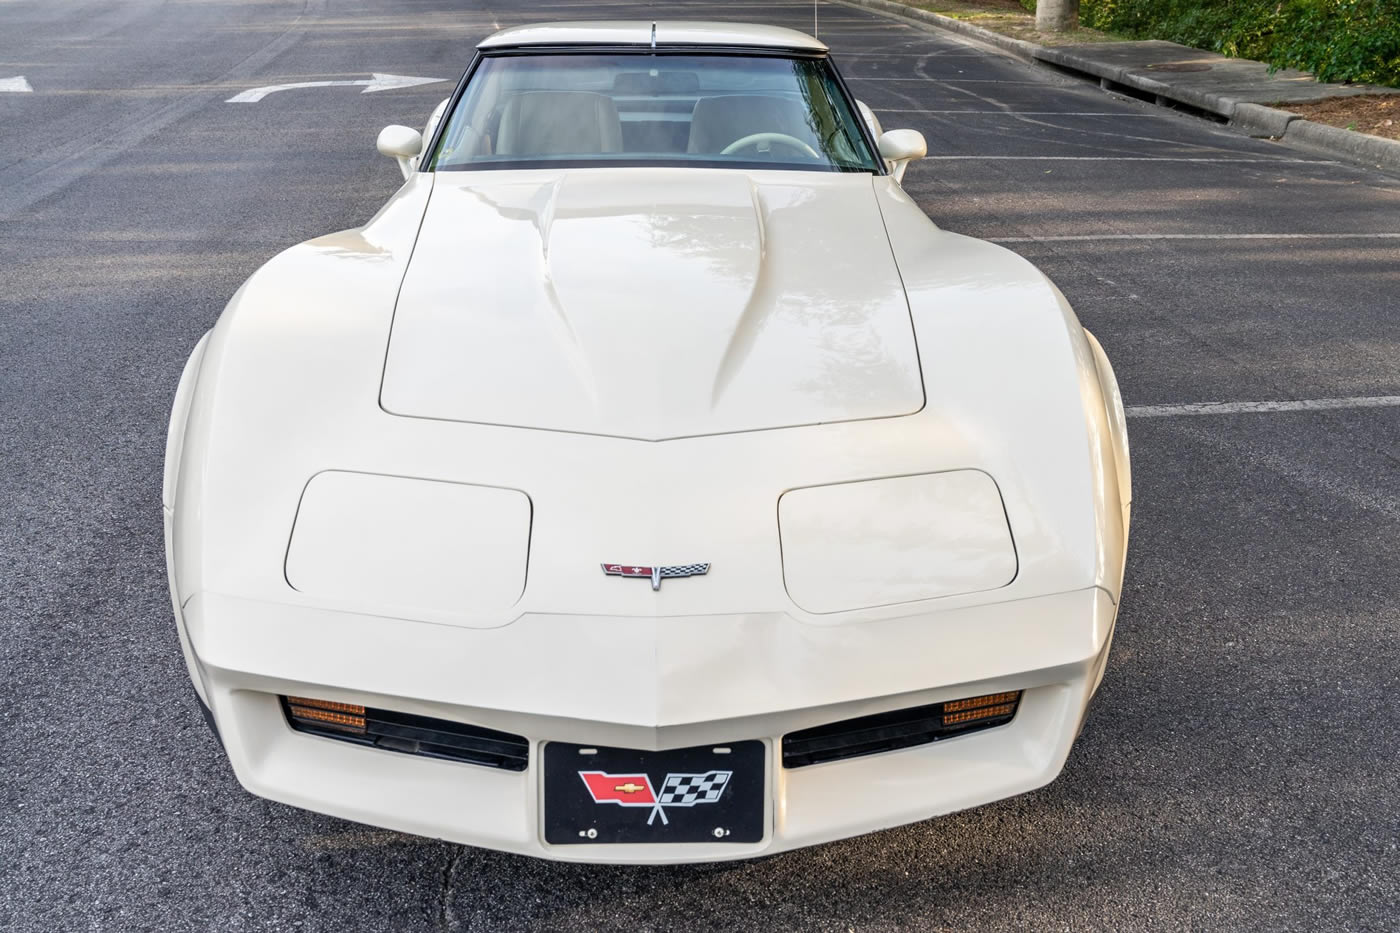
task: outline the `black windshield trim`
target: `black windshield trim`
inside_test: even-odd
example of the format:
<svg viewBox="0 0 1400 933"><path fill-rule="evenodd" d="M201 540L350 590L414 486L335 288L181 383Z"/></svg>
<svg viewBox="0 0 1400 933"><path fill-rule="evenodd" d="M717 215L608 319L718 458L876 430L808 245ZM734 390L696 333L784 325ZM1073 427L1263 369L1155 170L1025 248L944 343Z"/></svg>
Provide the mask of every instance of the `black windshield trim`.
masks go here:
<svg viewBox="0 0 1400 933"><path fill-rule="evenodd" d="M814 165L766 161L732 160L715 160L650 158L645 161L629 158L490 160L435 167L434 171L444 172L567 169L590 168L705 168L775 171L796 171L855 174L873 174L870 168L830 164Z"/></svg>
<svg viewBox="0 0 1400 933"><path fill-rule="evenodd" d="M859 131L875 160L876 168L829 166L774 166L770 163L755 164L747 170L761 169L870 174L874 176L889 175L888 166L880 156L878 143L857 105L857 100L828 52L822 50L669 43L655 48L645 45L626 44L522 45L478 49L459 81L430 138L425 142L417 171L428 173L436 171L471 171L479 166L427 166L432 162L442 135L473 75L484 59L535 54L595 54L600 53L644 55L686 54L743 55L824 60L853 115ZM657 161L641 162L617 159L618 165L604 166L595 161L580 161L576 164L567 161L537 160L543 163L532 168L645 167L669 167ZM681 167L745 169L745 164L732 162L709 163L685 160ZM496 171L505 169L493 167L485 170Z"/></svg>

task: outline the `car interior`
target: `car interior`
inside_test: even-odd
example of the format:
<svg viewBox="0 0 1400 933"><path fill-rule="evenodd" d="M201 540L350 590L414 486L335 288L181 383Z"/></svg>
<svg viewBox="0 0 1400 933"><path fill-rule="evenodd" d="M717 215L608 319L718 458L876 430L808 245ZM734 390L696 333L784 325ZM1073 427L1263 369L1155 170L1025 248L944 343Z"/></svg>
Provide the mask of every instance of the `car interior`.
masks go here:
<svg viewBox="0 0 1400 933"><path fill-rule="evenodd" d="M820 143L799 102L770 95L728 95L696 98L688 113L673 108L653 109L655 98L645 98L642 107L628 106L632 101L586 91L527 91L510 95L500 112L494 133L484 133L483 146L494 135L496 154L595 154L624 152L687 153L720 153L731 143L757 133L778 133L798 139L815 149Z"/></svg>

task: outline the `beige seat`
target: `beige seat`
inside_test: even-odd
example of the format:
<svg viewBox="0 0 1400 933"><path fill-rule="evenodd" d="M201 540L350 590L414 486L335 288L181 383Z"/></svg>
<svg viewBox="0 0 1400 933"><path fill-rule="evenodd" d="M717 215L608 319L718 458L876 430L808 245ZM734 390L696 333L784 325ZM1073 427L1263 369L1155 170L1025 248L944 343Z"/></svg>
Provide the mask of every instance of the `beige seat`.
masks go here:
<svg viewBox="0 0 1400 933"><path fill-rule="evenodd" d="M694 108L687 151L694 153L719 153L730 144L751 134L769 132L780 133L794 137L818 148L818 141L807 120L806 110L799 102L787 98L759 95L730 95L701 98Z"/></svg>
<svg viewBox="0 0 1400 933"><path fill-rule="evenodd" d="M589 92L531 91L517 94L509 98L502 112L494 151L500 155L528 156L532 155L593 154L620 152L622 148L621 122L612 99L604 95Z"/></svg>

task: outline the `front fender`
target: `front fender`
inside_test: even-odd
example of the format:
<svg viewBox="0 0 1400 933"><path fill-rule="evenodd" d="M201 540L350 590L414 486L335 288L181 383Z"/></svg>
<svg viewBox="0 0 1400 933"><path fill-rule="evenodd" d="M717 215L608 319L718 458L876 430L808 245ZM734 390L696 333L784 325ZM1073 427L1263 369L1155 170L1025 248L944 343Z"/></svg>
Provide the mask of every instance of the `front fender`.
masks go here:
<svg viewBox="0 0 1400 933"><path fill-rule="evenodd" d="M884 177L875 181L890 243L903 279L917 338L929 410L957 420L979 441L983 464L1001 486L1022 566L1040 556L1062 553L1076 562L1080 585L1100 585L1116 603L1120 593L1127 536L1126 434L1116 387L1105 361L1057 287L1029 261L999 246L939 230L899 187Z"/></svg>
<svg viewBox="0 0 1400 933"><path fill-rule="evenodd" d="M177 489L179 464L183 448L185 430L201 365L209 339L207 331L196 344L185 365L176 390L169 423L164 463L162 502L165 509L173 510Z"/></svg>
<svg viewBox="0 0 1400 933"><path fill-rule="evenodd" d="M1086 328L1084 332L1094 356L1094 363L1113 439L1120 498L1126 521L1132 499L1131 470L1129 442L1124 405L1114 371L1106 354L1098 340Z"/></svg>
<svg viewBox="0 0 1400 933"><path fill-rule="evenodd" d="M177 631L186 665L197 695L207 714L207 692L200 678L186 630L175 574L176 556L174 509L185 436L195 391L209 339L207 331L196 344L185 365L175 393L167 435L162 494L164 539L168 579Z"/></svg>

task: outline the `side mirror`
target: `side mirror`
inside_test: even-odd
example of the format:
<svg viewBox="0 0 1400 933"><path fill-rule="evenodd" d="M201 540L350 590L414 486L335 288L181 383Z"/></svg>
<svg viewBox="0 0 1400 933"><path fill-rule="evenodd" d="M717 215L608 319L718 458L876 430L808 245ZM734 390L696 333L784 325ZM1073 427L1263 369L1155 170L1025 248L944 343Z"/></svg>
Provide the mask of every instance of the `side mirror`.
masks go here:
<svg viewBox="0 0 1400 933"><path fill-rule="evenodd" d="M927 142L919 131L908 129L898 129L884 132L877 140L880 156L891 164L891 171L896 181L901 182L909 162L927 156Z"/></svg>
<svg viewBox="0 0 1400 933"><path fill-rule="evenodd" d="M406 180L416 168L416 161L422 150L423 144L423 137L418 131L406 126L398 125L391 125L382 129L377 139L378 152L396 159Z"/></svg>

